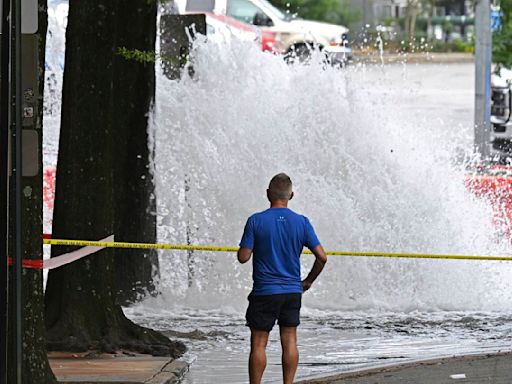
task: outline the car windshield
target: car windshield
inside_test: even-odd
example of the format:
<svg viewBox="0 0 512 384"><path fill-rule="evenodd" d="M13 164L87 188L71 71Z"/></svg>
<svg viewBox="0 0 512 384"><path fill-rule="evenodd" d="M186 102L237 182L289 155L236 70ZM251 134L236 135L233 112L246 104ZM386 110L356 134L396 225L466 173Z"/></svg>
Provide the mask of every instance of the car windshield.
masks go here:
<svg viewBox="0 0 512 384"><path fill-rule="evenodd" d="M273 5L269 2L265 0L260 0L260 2L261 6L266 8L272 12L272 13L280 19L285 21L289 21L294 18L291 14L284 12Z"/></svg>

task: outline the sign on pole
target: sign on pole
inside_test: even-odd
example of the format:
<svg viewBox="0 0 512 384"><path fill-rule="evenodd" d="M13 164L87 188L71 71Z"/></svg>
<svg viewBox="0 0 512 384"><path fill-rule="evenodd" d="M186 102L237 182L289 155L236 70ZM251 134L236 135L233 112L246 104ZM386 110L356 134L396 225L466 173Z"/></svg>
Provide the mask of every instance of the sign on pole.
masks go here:
<svg viewBox="0 0 512 384"><path fill-rule="evenodd" d="M490 16L491 20L491 32L495 32L501 29L502 25L503 12L499 6L491 6L491 12Z"/></svg>

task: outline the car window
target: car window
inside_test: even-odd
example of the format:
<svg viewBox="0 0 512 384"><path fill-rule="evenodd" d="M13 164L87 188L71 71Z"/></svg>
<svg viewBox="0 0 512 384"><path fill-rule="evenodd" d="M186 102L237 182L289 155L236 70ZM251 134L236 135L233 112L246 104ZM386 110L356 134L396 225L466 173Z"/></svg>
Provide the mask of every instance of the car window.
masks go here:
<svg viewBox="0 0 512 384"><path fill-rule="evenodd" d="M292 19L293 17L290 13L285 13L273 5L269 2L265 0L263 0L259 1L263 4L260 5L268 9L277 17L282 20L288 21Z"/></svg>
<svg viewBox="0 0 512 384"><path fill-rule="evenodd" d="M215 0L187 0L186 7L186 12L212 12L214 8L215 4Z"/></svg>
<svg viewBox="0 0 512 384"><path fill-rule="evenodd" d="M251 2L247 0L227 0L227 14L232 17L246 23L253 24L254 18L257 13L261 13L265 14L260 8L256 6Z"/></svg>

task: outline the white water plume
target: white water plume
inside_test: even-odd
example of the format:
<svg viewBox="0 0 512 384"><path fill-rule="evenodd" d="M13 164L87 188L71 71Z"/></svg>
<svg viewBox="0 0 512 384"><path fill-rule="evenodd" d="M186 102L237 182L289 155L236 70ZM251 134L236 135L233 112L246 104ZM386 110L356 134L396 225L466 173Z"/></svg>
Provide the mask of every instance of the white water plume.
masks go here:
<svg viewBox="0 0 512 384"><path fill-rule="evenodd" d="M398 93L388 92L384 98L382 89L399 89L399 93L414 95L414 87L392 84L383 68L376 76L370 69L334 70L317 64L288 66L279 57L262 53L250 43L233 42L229 44L199 44L194 57L195 79L185 76L180 83L158 76L155 131L156 149L155 156L161 242L237 246L246 219L252 212L266 209L265 189L271 176L283 170L291 176L296 192L291 208L310 217L326 250L478 254L494 254L506 251L495 235L490 208L466 190L464 169L453 165L456 140L444 133L443 123L431 118L418 118L418 113L400 107ZM304 299L308 307L324 309L357 310L469 309L498 310L511 307L510 267L507 263L353 258L331 257L326 269L313 290ZM251 286L250 267L237 265L233 254L166 252L161 255L163 296L173 302L200 308L226 306L243 307ZM304 256L303 273L309 269L311 256Z"/></svg>

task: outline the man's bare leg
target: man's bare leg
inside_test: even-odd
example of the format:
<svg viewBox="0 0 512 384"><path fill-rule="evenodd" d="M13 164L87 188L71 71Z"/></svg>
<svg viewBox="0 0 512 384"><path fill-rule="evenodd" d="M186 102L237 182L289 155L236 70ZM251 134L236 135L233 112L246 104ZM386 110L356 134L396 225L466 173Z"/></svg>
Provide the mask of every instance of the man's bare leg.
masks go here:
<svg viewBox="0 0 512 384"><path fill-rule="evenodd" d="M260 384L264 371L266 367L266 348L269 336L269 332L258 330L251 328L251 350L249 358L249 370L250 384Z"/></svg>
<svg viewBox="0 0 512 384"><path fill-rule="evenodd" d="M286 327L280 326L280 335L282 350L282 358L283 380L284 384L292 384L295 376L298 364L299 358L299 354L297 344L296 327Z"/></svg>

